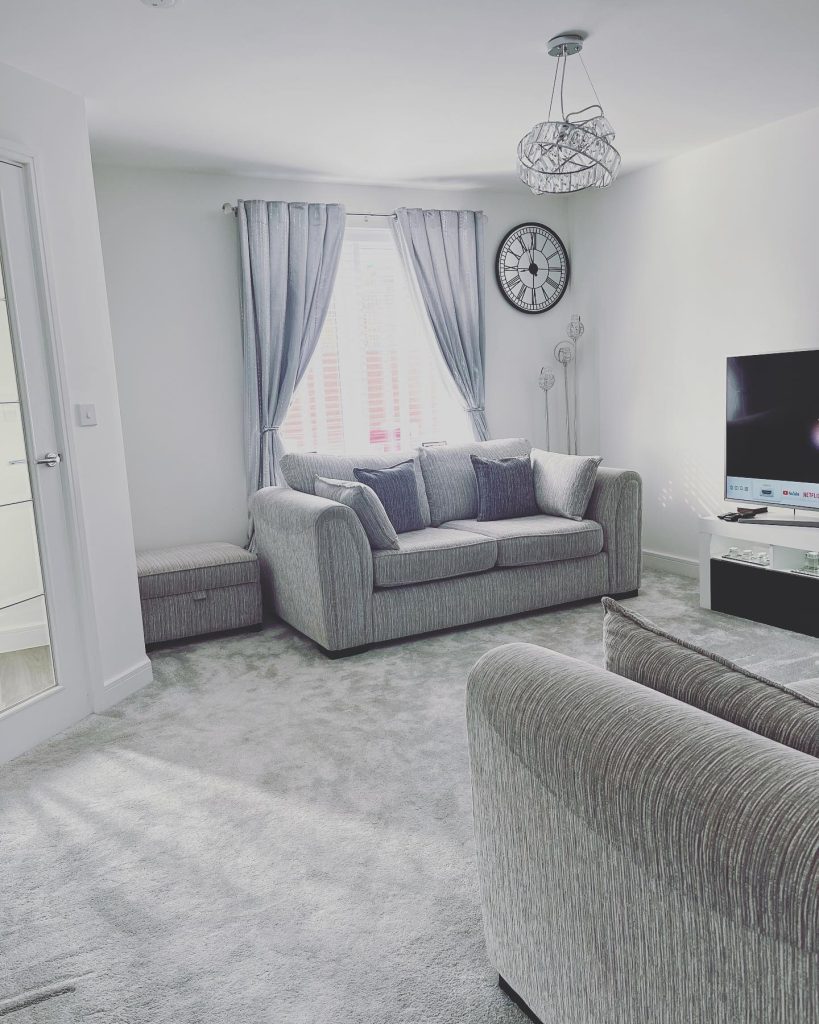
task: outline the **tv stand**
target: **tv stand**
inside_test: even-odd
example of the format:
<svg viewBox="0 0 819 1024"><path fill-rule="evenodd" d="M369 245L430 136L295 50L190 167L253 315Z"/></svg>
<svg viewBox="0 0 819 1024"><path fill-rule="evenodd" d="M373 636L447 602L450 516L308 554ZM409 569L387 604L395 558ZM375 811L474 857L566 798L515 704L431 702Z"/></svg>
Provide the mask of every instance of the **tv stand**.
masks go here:
<svg viewBox="0 0 819 1024"><path fill-rule="evenodd" d="M819 520L815 519L770 519L759 517L749 517L744 519L740 518L734 522L745 525L750 524L766 526L775 526L819 529Z"/></svg>
<svg viewBox="0 0 819 1024"><path fill-rule="evenodd" d="M760 517L752 520L729 522L713 517L701 517L700 522L700 606L813 636L819 636L819 573L804 571L806 551L819 551L819 518L803 520L773 520ZM731 548L739 549L739 556L728 556ZM756 555L765 556L762 562L751 560ZM745 550L751 552L750 558L744 555Z"/></svg>

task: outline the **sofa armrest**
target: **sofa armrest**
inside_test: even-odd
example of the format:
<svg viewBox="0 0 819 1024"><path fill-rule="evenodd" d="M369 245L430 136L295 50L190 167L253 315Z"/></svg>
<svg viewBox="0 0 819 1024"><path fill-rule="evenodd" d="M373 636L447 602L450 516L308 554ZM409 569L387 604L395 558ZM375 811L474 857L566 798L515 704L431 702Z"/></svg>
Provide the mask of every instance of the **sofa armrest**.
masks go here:
<svg viewBox="0 0 819 1024"><path fill-rule="evenodd" d="M667 1020L739 1020L763 1024L819 1020L815 991L819 976L819 866L816 831L819 814L819 761L616 675L532 645L516 644L494 649L479 661L468 678L467 705L476 841L486 937L492 964L541 1019L573 1022L595 1020L654 1021L662 1008L680 1007Z"/></svg>
<svg viewBox="0 0 819 1024"><path fill-rule="evenodd" d="M269 487L256 492L249 501L266 597L280 617L332 652L369 643L373 584L371 549L361 523L352 509L334 501L283 487Z"/></svg>
<svg viewBox="0 0 819 1024"><path fill-rule="evenodd" d="M637 472L600 466L585 517L597 522L603 527L604 543L603 550L609 554L609 591L611 595L622 594L639 589L641 573L642 481Z"/></svg>

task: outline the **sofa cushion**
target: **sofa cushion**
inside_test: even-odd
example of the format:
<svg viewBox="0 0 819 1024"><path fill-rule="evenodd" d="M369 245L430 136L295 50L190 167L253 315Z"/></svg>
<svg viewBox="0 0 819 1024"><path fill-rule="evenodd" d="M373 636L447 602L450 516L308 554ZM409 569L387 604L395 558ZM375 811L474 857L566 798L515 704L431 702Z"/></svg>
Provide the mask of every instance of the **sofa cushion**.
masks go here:
<svg viewBox="0 0 819 1024"><path fill-rule="evenodd" d="M315 481L316 494L345 505L353 509L362 525L373 550L398 548L396 532L378 495L366 484L356 481L344 481L321 477L317 477Z"/></svg>
<svg viewBox="0 0 819 1024"><path fill-rule="evenodd" d="M595 484L598 466L602 460L600 456L575 456L532 448L531 458L535 492L538 506L542 513L579 520L583 518Z"/></svg>
<svg viewBox="0 0 819 1024"><path fill-rule="evenodd" d="M290 488L304 493L315 494L315 480L317 476L345 480L354 480L354 467L366 469L379 469L392 467L412 459L415 473L422 518L425 526L430 524L430 514L426 491L417 451L383 454L371 453L358 456L289 452L282 456L280 463L283 475Z"/></svg>
<svg viewBox="0 0 819 1024"><path fill-rule="evenodd" d="M598 523L588 520L578 522L559 517L543 515L535 515L527 517L486 522L474 520L456 520L443 524L443 528L479 534L492 539L497 543L497 566L514 566L552 562L595 555L601 552L603 547L603 530Z"/></svg>
<svg viewBox="0 0 819 1024"><path fill-rule="evenodd" d="M770 739L814 756L819 756L819 702L808 695L742 668L726 659L670 634L609 598L604 597L604 644L606 669Z"/></svg>
<svg viewBox="0 0 819 1024"><path fill-rule="evenodd" d="M790 688L801 694L814 700L819 704L819 676L814 678L806 679L791 683Z"/></svg>
<svg viewBox="0 0 819 1024"><path fill-rule="evenodd" d="M397 551L373 551L374 583L376 587L392 587L447 578L488 570L495 565L497 550L495 542L487 537L451 530L428 528L422 530L399 534Z"/></svg>
<svg viewBox="0 0 819 1024"><path fill-rule="evenodd" d="M528 455L503 459L486 459L472 454L470 457L475 475L478 493L478 521L491 521L535 515L539 511L535 497L531 462Z"/></svg>
<svg viewBox="0 0 819 1024"><path fill-rule="evenodd" d="M440 446L420 449L420 462L429 502L430 520L434 527L452 520L476 518L478 512L478 496L476 480L470 457L472 455L490 459L506 458L530 454L531 444L524 439L503 439L456 446Z"/></svg>
<svg viewBox="0 0 819 1024"><path fill-rule="evenodd" d="M356 480L369 486L381 502L397 534L424 529L426 524L421 512L413 461L409 460L396 466L382 469L371 469L353 468Z"/></svg>

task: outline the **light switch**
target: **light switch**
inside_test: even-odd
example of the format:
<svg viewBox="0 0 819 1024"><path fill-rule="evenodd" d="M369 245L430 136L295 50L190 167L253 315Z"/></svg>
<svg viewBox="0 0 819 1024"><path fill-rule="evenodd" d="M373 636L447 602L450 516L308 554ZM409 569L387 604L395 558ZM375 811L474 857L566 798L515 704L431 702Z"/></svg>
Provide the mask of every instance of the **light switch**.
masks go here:
<svg viewBox="0 0 819 1024"><path fill-rule="evenodd" d="M97 425L97 418L95 405L91 404L79 404L77 407L79 425L85 427Z"/></svg>

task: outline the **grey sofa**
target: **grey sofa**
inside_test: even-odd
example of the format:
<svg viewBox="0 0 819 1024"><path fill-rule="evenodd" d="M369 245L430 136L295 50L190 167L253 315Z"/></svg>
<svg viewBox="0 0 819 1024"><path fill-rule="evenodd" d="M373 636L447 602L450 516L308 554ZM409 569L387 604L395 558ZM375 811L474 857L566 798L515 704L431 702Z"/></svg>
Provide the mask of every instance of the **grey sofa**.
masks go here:
<svg viewBox="0 0 819 1024"><path fill-rule="evenodd" d="M495 522L477 522L477 493L470 453L496 458L528 454L532 446L521 438L358 458L315 454L287 454L281 463L289 487L265 488L254 494L250 504L266 600L276 614L331 653L355 649L377 642L604 595L624 595L638 590L640 578L641 482L637 473L601 467L584 521L543 515ZM353 468L377 468L389 466L414 458L424 529L399 535L400 550L372 551L362 527L352 508L312 494L316 476L351 480Z"/></svg>
<svg viewBox="0 0 819 1024"><path fill-rule="evenodd" d="M474 668L468 683L467 707L478 865L488 954L506 990L544 1024L815 1024L819 1019L819 876L817 825L819 818L819 760L617 675L532 645L514 644L490 651Z"/></svg>

